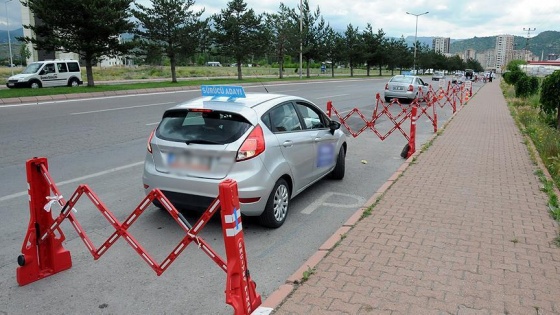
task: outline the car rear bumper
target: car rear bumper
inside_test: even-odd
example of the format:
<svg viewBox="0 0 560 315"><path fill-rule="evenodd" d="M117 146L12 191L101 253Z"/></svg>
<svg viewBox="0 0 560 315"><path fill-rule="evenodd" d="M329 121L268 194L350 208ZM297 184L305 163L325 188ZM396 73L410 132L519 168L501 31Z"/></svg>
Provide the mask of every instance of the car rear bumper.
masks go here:
<svg viewBox="0 0 560 315"><path fill-rule="evenodd" d="M416 93L414 92L400 92L384 91L384 97L394 99L392 98L407 99L411 99L409 100L415 99L416 95Z"/></svg>
<svg viewBox="0 0 560 315"><path fill-rule="evenodd" d="M202 211L206 209L210 204L218 195L219 185L225 179L213 179L194 177L188 177L187 181L184 176L180 176L173 174L159 172L155 168L151 158L147 158L144 166L144 170L142 178L145 189L146 194L155 188L159 188L175 206L187 210ZM241 211L244 215L251 216L258 216L263 212L269 195L273 187L266 184L271 181L262 180L271 176L266 172L264 167L260 167L258 172L254 173L246 172L232 172L226 177L236 180L238 187L238 195L240 202Z"/></svg>

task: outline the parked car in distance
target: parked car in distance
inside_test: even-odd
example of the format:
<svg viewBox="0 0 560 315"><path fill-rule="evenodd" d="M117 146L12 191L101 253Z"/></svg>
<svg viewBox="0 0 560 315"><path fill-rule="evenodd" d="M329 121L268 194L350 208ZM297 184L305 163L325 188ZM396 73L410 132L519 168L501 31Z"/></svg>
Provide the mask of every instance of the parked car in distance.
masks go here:
<svg viewBox="0 0 560 315"><path fill-rule="evenodd" d="M443 71L435 71L432 76L432 81L436 81L443 80L445 79L445 75Z"/></svg>
<svg viewBox="0 0 560 315"><path fill-rule="evenodd" d="M384 91L384 98L386 102L390 102L391 100L396 98L411 101L415 99L420 96L419 92L420 88L424 89L425 93L429 84L424 82L421 78L417 76L403 75L394 76L386 83Z"/></svg>
<svg viewBox="0 0 560 315"><path fill-rule="evenodd" d="M325 176L340 180L344 178L347 146L345 134L340 130L341 123L330 120L322 110L310 101L296 96L276 94L252 93L245 94L242 87L220 86L201 86L202 97L177 105L165 111L159 126L149 135L142 179L146 193L157 187L178 209L199 211L206 209L217 196L219 183L229 177L237 182L241 213L248 216L257 216L262 225L273 228L280 227L286 219L291 199Z"/></svg>
<svg viewBox="0 0 560 315"><path fill-rule="evenodd" d="M461 84L465 82L465 80L466 80L464 75L460 73L453 75L452 82L454 84Z"/></svg>

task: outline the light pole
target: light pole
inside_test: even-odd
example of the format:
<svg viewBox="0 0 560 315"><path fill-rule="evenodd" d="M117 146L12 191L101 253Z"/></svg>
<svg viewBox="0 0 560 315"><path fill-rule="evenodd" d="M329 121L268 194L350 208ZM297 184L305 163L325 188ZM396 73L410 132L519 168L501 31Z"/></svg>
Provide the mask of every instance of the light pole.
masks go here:
<svg viewBox="0 0 560 315"><path fill-rule="evenodd" d="M302 52L303 32L303 24L302 20L303 16L303 9L302 4L303 6L302 0L300 0L300 16L299 20L300 34L300 43L299 62L299 78L302 79L302 60L303 62L302 56Z"/></svg>
<svg viewBox="0 0 560 315"><path fill-rule="evenodd" d="M9 52L11 73L12 77L14 73L13 68L12 50L11 46L11 42L9 26L9 19L8 15L7 6L8 2L10 2L13 0L7 0L5 1L6 19L7 29L9 48Z"/></svg>
<svg viewBox="0 0 560 315"><path fill-rule="evenodd" d="M417 46L417 35L418 21L418 17L429 13L427 10L426 12L418 14L417 14L406 12L406 14L412 15L416 17L415 37L414 42L414 54L413 65L413 69L415 72L416 75L417 73L416 68L416 64Z"/></svg>

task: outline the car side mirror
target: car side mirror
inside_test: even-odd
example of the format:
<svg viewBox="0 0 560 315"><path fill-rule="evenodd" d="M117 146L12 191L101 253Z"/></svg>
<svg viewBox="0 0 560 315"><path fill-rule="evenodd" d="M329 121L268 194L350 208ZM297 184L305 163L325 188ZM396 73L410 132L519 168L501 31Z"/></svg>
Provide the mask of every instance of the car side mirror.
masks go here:
<svg viewBox="0 0 560 315"><path fill-rule="evenodd" d="M335 121L330 121L329 126L330 132L333 136L334 134L334 132L341 127L341 124L339 122Z"/></svg>

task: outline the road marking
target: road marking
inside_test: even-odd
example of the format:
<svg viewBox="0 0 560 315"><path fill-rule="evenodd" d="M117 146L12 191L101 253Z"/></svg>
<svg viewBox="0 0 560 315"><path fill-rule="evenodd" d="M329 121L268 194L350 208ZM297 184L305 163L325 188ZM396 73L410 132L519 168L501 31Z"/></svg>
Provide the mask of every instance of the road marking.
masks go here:
<svg viewBox="0 0 560 315"><path fill-rule="evenodd" d="M96 113L112 111L121 110L131 109L138 108L155 106L164 105L175 104L175 102L167 102L163 103L158 103L142 105L133 106L116 108L107 109L91 111L81 112L72 113L69 115L78 115Z"/></svg>
<svg viewBox="0 0 560 315"><path fill-rule="evenodd" d="M342 96L347 96L351 94L340 94L338 95L334 95L323 97L315 98L318 99L325 99L337 97Z"/></svg>
<svg viewBox="0 0 560 315"><path fill-rule="evenodd" d="M158 122L154 122L156 123L147 123L146 126L156 125L160 123Z"/></svg>
<svg viewBox="0 0 560 315"><path fill-rule="evenodd" d="M357 195L349 194L334 192L327 192L322 196L314 201L304 209L300 213L306 214L310 214L314 211L320 206L329 206L343 208L353 208L362 206L366 202L365 198ZM345 197L352 198L356 200L356 202L351 204L345 203L341 204L337 203L331 203L325 202L327 199L335 195Z"/></svg>
<svg viewBox="0 0 560 315"><path fill-rule="evenodd" d="M61 186L81 181L88 179L105 175L111 173L119 171L144 164L143 160L142 162L138 162L118 167L84 176L56 183L58 187ZM27 191L12 194L0 197L0 202L24 196L25 196L29 193Z"/></svg>

